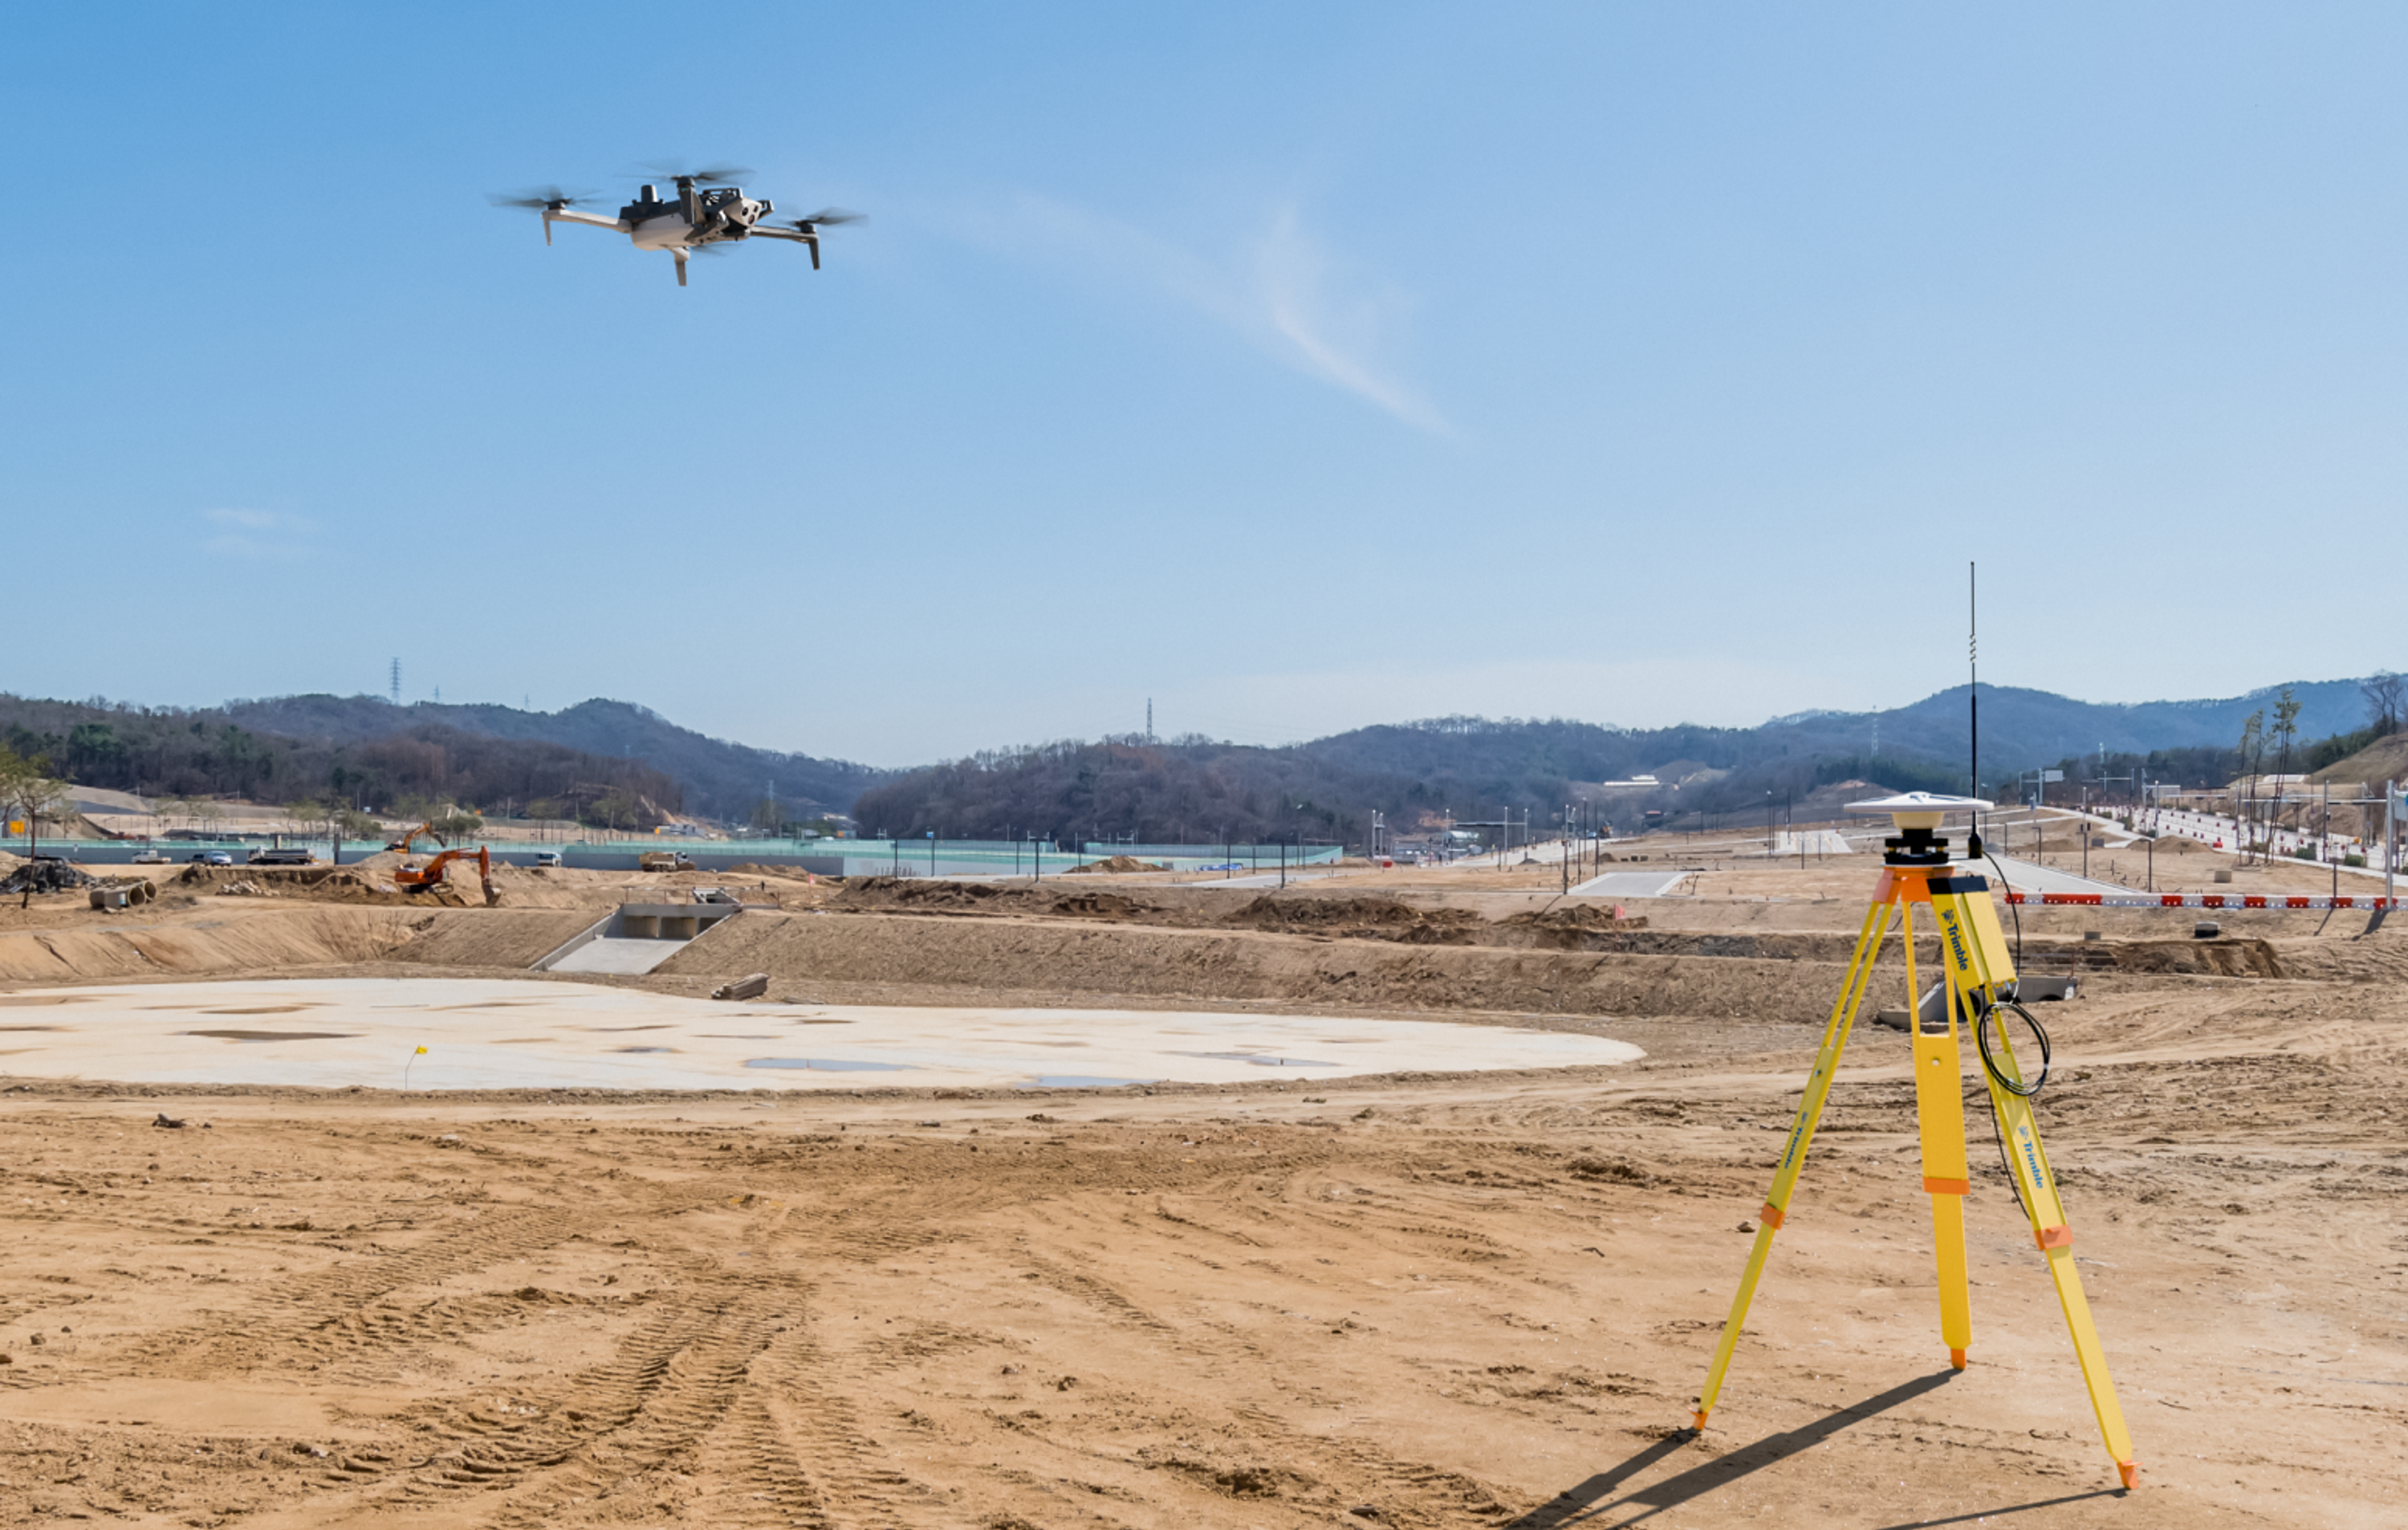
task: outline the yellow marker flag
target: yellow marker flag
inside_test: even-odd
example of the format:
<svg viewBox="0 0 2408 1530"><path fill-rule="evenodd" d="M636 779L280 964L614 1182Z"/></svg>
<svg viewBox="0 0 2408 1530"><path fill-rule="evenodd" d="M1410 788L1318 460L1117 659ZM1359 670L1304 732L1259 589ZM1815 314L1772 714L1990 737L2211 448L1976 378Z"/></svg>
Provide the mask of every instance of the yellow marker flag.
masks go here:
<svg viewBox="0 0 2408 1530"><path fill-rule="evenodd" d="M413 1055L423 1055L427 1053L428 1049L422 1045L416 1048Z"/></svg>

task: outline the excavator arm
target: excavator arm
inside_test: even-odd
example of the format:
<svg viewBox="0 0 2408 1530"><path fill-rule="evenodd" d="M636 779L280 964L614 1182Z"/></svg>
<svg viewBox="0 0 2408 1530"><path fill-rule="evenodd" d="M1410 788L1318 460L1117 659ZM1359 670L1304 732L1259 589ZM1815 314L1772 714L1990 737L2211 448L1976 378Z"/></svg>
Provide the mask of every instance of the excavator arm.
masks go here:
<svg viewBox="0 0 2408 1530"><path fill-rule="evenodd" d="M473 857L478 864L481 892L488 908L500 903L500 894L493 880L490 857L486 847L479 846L473 851L463 848L446 849L422 866L404 865L394 869L394 883L406 894L424 893L444 884L446 867L453 861Z"/></svg>

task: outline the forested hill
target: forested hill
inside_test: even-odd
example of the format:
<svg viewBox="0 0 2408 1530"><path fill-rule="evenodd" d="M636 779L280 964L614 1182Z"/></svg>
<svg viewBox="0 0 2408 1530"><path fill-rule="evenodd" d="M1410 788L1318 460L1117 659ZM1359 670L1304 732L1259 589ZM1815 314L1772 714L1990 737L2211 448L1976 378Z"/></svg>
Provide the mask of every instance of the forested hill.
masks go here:
<svg viewBox="0 0 2408 1530"><path fill-rule="evenodd" d="M745 821L772 789L781 810L796 821L847 810L861 791L891 774L858 765L728 744L674 725L639 706L593 700L553 714L491 706L391 705L376 698L307 695L188 709L0 696L0 742L79 784L159 795L235 796L279 802L313 798L400 811L402 803L472 805L489 812L538 810L595 822L629 822L627 804L651 804L637 819L656 822L661 810Z"/></svg>
<svg viewBox="0 0 2408 1530"><path fill-rule="evenodd" d="M1596 783L1654 773L1669 783L1659 793L1612 794L1618 817L1654 807L1671 813L1756 811L1843 780L1870 780L1891 788L1965 792L1969 782L1968 691L1961 686L1902 708L1871 714L1805 713L1750 728L1617 729L1586 722L1455 718L1369 727L1281 749L1248 748L1192 738L1161 743L1132 737L998 751L912 772L863 794L853 809L867 834L984 836L1032 832L1060 837L1191 841L1301 836L1358 842L1372 809L1406 829L1426 817L1496 818L1504 810L1542 823L1567 803L1593 796ZM2194 784L2228 779L2244 767L2234 747L2250 712L2272 718L2281 688L2219 700L2105 706L2026 689L1982 688L1982 784L1986 794L2011 798L2018 771L2061 765L2076 787L2135 776ZM2370 719L2361 681L2298 683L2297 770L2340 755Z"/></svg>
<svg viewBox="0 0 2408 1530"><path fill-rule="evenodd" d="M1962 686L1879 714L1799 713L1750 728L1620 729L1588 722L1452 718L1364 728L1280 749L1129 737L996 751L904 773L714 740L629 703L594 699L552 714L492 705L393 705L370 696L299 695L190 710L0 697L0 740L79 783L144 793L393 803L424 799L516 811L539 803L595 822L595 804L631 801L741 823L771 794L789 821L850 811L868 832L1209 841L1300 836L1357 842L1374 809L1402 828L1437 817L1496 818L1502 809L1540 823L1606 781L1653 773L1667 783L1657 794L1613 793L1615 814L1756 811L1846 780L1959 793L1969 785L1967 694ZM1982 789L2010 798L2017 772L2049 765L2101 787L2137 776L2194 785L2226 780L2244 768L2234 750L2248 714L2273 717L2276 691L2217 700L2106 706L2025 689L1982 689ZM2370 720L2366 686L2343 680L2298 683L2295 769L2315 770Z"/></svg>
<svg viewBox="0 0 2408 1530"><path fill-rule="evenodd" d="M818 811L847 812L860 794L896 773L848 762L765 750L712 738L669 722L644 706L595 698L551 714L494 705L419 703L396 708L378 697L315 694L232 703L225 708L229 721L259 733L351 742L380 737L420 723L434 723L485 736L553 743L594 755L634 759L665 773L683 785L686 811L741 822L773 792L781 808L801 818Z"/></svg>

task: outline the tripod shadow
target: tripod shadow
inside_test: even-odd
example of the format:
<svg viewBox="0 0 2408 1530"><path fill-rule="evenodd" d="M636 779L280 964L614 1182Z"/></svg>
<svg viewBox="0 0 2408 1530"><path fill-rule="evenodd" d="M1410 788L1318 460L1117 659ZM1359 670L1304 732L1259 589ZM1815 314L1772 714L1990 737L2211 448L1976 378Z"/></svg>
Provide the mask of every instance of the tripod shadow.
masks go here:
<svg viewBox="0 0 2408 1530"><path fill-rule="evenodd" d="M1551 1530L1589 1523L1619 1509L1636 1508L1639 1511L1616 1524L1630 1525L1732 1484L1751 1473L1832 1437L1849 1425L1904 1404L1945 1385L1957 1372L1948 1368L1904 1383L1797 1428L1771 1436L1620 1497L1613 1496L1621 1485L1689 1445L1698 1437L1694 1430L1682 1430L1652 1444L1628 1459L1559 1494L1546 1504L1509 1523L1503 1530Z"/></svg>

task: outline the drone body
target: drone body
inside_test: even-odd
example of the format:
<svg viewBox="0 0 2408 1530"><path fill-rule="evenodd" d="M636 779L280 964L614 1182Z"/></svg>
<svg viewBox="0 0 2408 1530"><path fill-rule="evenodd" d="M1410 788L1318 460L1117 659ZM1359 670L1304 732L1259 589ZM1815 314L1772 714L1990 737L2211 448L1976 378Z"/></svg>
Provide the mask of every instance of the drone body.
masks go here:
<svg viewBox="0 0 2408 1530"><path fill-rule="evenodd" d="M576 208L585 198L552 189L518 197L494 197L495 204L540 210L549 246L553 222L563 222L624 232L638 250L666 251L673 256L679 286L687 285L687 262L695 251L714 252L754 236L808 245L813 269L819 269L821 228L858 221L859 215L828 208L803 219L770 223L773 202L747 197L731 180L749 172L732 167L669 176L673 194L664 199L655 183L646 183L613 219Z"/></svg>

